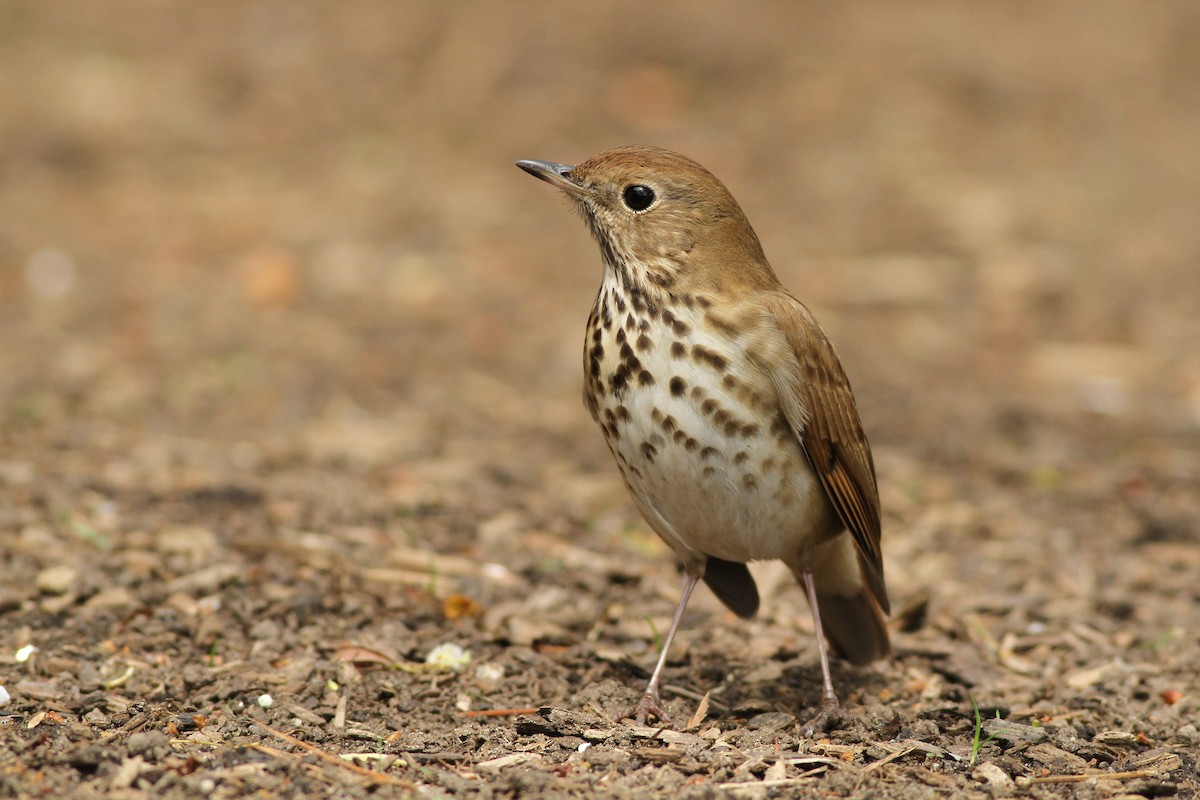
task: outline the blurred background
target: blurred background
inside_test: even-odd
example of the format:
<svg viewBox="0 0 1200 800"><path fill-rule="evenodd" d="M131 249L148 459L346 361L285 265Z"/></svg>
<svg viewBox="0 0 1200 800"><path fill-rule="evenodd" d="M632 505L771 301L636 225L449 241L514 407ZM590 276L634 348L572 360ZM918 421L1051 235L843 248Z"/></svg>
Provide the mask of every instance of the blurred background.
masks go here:
<svg viewBox="0 0 1200 800"><path fill-rule="evenodd" d="M18 531L52 509L120 529L99 511L114 493L266 485L279 525L390 518L434 507L455 521L408 534L435 546L476 549L479 523L516 506L551 528L616 507L623 524L637 524L579 401L581 335L600 272L596 249L565 202L512 166L518 157L574 162L619 143L653 143L691 154L722 178L747 210L782 281L814 309L843 353L895 509L932 464L985 482L1055 486L1110 469L1099 482L1196 480L1200 400L1200 10L1186 2L1080 8L1071 4L758 4L752 11L723 2L501 4L416 2L399 3L5 3L0 6L0 415L6 453L0 488L14 500L7 526Z"/></svg>
<svg viewBox="0 0 1200 800"><path fill-rule="evenodd" d="M1116 418L1145 415L1194 433L1200 414L1200 14L1190 2L1080 9L1070 4L763 4L751 12L720 2L576 4L219 2L187 5L66 3L0 5L0 395L7 429L102 420L125 429L215 433L270 428L362 410L385 417L403 407L437 409L512 400L514 420L577 417L578 342L600 269L592 243L564 205L511 166L518 157L574 162L617 143L654 143L692 154L724 180L745 207L781 277L829 326L873 415L907 414L909 403L952 413L985 385L984 402L1080 410Z"/></svg>
<svg viewBox="0 0 1200 800"><path fill-rule="evenodd" d="M814 310L839 348L875 451L885 512L885 547L895 608L934 592L926 645L959 657L1009 636L1090 628L1071 639L1028 638L1024 702L1051 695L1064 668L1139 657L1138 641L1154 640L1153 659L1178 655L1176 679L1194 681L1195 654L1181 633L1196 618L1196 508L1200 455L1200 7L1195 2L1065 3L527 2L0 2L0 530L3 651L70 636L94 649L110 634L138 653L137 629L113 635L111 615L169 600L188 621L203 618L192 600L221 590L221 626L153 644L187 664L220 632L222 648L261 666L281 651L257 622L284 616L273 604L309 592L326 612L308 641L339 639L351 621L395 653L442 634L452 616L410 585L467 593L490 609L475 635L477 649L495 642L579 642L618 596L667 620L676 594L670 556L639 520L580 401L582 330L601 274L598 252L566 202L512 165L524 157L574 163L615 144L652 143L690 154L723 180L748 213L781 280ZM798 596L754 622L691 629L715 638L754 624L759 663L794 645ZM404 572L432 552L466 556L440 579ZM938 685L911 662L888 662L887 686ZM653 645L639 617L616 641L647 664ZM565 701L578 678L557 696L542 682L509 705ZM499 560L526 581L505 583L471 565ZM189 707L175 673L163 667L164 692ZM219 567L179 596L174 578ZM1085 671L1074 689L1101 680Z"/></svg>

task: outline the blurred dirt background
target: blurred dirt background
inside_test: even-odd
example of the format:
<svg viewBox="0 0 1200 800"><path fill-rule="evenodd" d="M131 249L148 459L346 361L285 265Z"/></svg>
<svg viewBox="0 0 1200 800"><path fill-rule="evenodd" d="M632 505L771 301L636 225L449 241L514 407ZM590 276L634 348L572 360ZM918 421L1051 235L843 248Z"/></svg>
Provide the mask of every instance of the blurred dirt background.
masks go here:
<svg viewBox="0 0 1200 800"><path fill-rule="evenodd" d="M1193 3L721 3L255 2L0 3L0 796L63 797L934 797L1196 797L1200 644L1200 9ZM580 401L582 329L600 275L597 251L563 201L511 165L518 157L574 162L607 147L636 141L682 150L715 171L743 204L782 280L813 308L839 347L875 449L884 506L887 571L897 615L894 658L866 669L835 668L849 721L816 739L800 730L820 699L815 652L801 592L775 567L756 568L766 599L757 620L737 621L705 593L695 598L666 676L675 729L641 729L607 720L639 693L680 587L671 556L638 518Z"/></svg>

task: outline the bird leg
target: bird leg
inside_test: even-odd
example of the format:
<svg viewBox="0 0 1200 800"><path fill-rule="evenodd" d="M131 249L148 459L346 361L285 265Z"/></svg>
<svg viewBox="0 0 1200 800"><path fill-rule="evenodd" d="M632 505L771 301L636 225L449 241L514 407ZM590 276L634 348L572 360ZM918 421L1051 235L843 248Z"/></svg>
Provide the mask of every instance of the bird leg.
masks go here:
<svg viewBox="0 0 1200 800"><path fill-rule="evenodd" d="M640 700L615 718L618 722L627 718L634 718L639 725L644 725L648 715L652 714L664 723L670 724L669 717L662 707L659 695L659 684L669 650L692 592L701 576L687 572L681 598L662 646L656 666Z"/></svg>
<svg viewBox="0 0 1200 800"><path fill-rule="evenodd" d="M840 706L833 687L829 665L827 649L821 619L814 579L811 572L804 571L803 578L813 619L816 640L822 675L822 693L821 710L818 715L805 726L807 732L810 736L819 731L827 730L830 724L840 718Z"/></svg>

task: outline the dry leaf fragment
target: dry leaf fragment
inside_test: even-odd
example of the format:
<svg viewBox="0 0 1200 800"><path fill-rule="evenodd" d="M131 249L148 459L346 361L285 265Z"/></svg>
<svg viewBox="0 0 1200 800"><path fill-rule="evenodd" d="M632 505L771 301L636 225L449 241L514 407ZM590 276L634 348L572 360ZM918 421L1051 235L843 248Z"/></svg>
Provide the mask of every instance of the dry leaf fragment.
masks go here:
<svg viewBox="0 0 1200 800"><path fill-rule="evenodd" d="M684 728L685 731L698 728L702 723L706 717L709 706L711 691L705 693L699 702L696 710L687 723Z"/></svg>
<svg viewBox="0 0 1200 800"><path fill-rule="evenodd" d="M479 617L485 612L481 605L469 597L459 594L452 594L443 601L443 612L446 618L453 621L469 617Z"/></svg>
<svg viewBox="0 0 1200 800"><path fill-rule="evenodd" d="M394 659L376 650L360 646L350 645L343 645L332 656L332 660L349 662L360 667L374 664L389 665L395 663Z"/></svg>

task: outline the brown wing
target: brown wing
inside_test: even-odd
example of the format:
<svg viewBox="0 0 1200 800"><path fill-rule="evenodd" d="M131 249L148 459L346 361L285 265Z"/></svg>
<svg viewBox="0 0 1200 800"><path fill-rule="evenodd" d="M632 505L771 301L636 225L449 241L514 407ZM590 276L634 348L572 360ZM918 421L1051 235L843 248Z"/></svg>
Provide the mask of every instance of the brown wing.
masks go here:
<svg viewBox="0 0 1200 800"><path fill-rule="evenodd" d="M779 292L768 295L765 304L796 358L796 368L779 374L784 412L792 429L797 432L804 450L828 498L855 541L865 582L884 611L889 611L882 561L880 508L872 454L860 421L850 385L832 345L807 308L789 295Z"/></svg>

